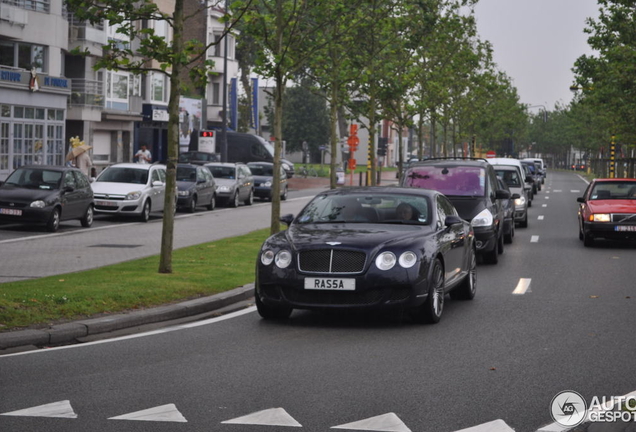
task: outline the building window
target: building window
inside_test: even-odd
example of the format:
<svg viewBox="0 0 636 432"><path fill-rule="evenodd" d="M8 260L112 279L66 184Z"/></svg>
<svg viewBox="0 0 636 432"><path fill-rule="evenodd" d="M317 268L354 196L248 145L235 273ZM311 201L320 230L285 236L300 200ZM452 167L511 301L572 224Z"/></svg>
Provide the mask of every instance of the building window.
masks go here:
<svg viewBox="0 0 636 432"><path fill-rule="evenodd" d="M170 35L170 27L167 21L163 20L153 20L153 25L155 36L161 37L165 39L167 44L169 44L171 40Z"/></svg>
<svg viewBox="0 0 636 432"><path fill-rule="evenodd" d="M0 41L0 65L15 68L19 68L27 70L34 68L39 72L46 72L46 47L38 45L29 44L21 42L16 42Z"/></svg>
<svg viewBox="0 0 636 432"><path fill-rule="evenodd" d="M211 42L217 43L210 48L211 51L209 55L213 57L224 57L224 51L225 41L222 39L223 35L223 30L218 30L210 33L209 37ZM234 59L235 53L235 37L229 34L227 35L228 53L228 59Z"/></svg>
<svg viewBox="0 0 636 432"><path fill-rule="evenodd" d="M167 75L160 73L152 73L151 78L151 102L168 103L168 88Z"/></svg>
<svg viewBox="0 0 636 432"><path fill-rule="evenodd" d="M221 103L220 87L220 83L212 83L212 91L211 104L214 105L220 105Z"/></svg>

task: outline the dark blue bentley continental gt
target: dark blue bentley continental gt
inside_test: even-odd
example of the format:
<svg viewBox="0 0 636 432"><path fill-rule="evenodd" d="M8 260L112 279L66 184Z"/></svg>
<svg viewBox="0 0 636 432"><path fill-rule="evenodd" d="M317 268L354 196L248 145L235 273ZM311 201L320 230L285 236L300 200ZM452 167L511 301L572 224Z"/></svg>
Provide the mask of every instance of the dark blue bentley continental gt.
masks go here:
<svg viewBox="0 0 636 432"><path fill-rule="evenodd" d="M257 259L255 296L258 312L264 319L286 319L294 309L383 308L409 309L416 321L435 323L442 317L445 294L450 293L452 298L473 299L476 289L475 272L476 264L474 234L470 224L459 217L455 208L444 195L432 190L409 188L368 187L332 190L317 195L297 216L285 215L280 220L288 225L288 229L272 236L264 242Z"/></svg>

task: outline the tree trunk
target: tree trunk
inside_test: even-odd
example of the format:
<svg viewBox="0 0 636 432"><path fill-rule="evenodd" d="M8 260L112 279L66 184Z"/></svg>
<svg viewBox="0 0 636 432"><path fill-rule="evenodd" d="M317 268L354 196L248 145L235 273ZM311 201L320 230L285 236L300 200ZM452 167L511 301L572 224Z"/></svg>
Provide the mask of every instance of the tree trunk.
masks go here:
<svg viewBox="0 0 636 432"><path fill-rule="evenodd" d="M174 226L174 217L176 202L176 165L178 160L179 146L179 104L181 80L180 73L183 66L176 60L170 73L170 95L168 109L169 114L168 131L168 155L166 175L165 195L163 217L159 273L172 273L172 261ZM173 53L179 53L183 51L183 27L184 23L183 0L176 0L173 27Z"/></svg>

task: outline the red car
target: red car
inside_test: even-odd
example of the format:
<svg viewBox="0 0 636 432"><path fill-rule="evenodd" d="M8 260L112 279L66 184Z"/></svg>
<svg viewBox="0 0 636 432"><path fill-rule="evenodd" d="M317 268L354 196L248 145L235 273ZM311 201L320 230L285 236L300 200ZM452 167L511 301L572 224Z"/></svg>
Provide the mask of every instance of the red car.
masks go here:
<svg viewBox="0 0 636 432"><path fill-rule="evenodd" d="M583 196L576 199L580 203L578 212L579 226L579 238L583 241L585 246L592 246L595 239L602 238L612 240L636 240L636 179L595 179L588 186Z"/></svg>

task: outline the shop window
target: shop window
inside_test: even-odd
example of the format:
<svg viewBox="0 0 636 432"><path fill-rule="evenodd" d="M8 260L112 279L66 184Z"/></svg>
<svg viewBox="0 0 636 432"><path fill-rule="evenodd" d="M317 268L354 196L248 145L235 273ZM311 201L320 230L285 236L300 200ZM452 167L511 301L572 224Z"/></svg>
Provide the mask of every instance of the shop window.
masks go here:
<svg viewBox="0 0 636 432"><path fill-rule="evenodd" d="M151 100L154 102L158 102L167 103L168 101L167 76L161 73L153 73L151 81Z"/></svg>

